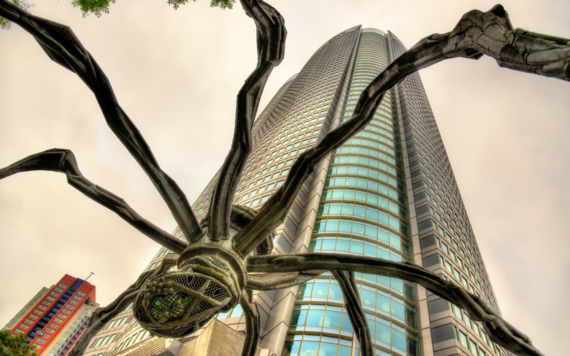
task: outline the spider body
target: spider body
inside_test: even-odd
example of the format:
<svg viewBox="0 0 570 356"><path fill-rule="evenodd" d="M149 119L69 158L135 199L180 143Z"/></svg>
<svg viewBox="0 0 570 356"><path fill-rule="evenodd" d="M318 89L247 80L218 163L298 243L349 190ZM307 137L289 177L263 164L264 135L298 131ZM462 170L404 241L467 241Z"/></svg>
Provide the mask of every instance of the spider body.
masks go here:
<svg viewBox="0 0 570 356"><path fill-rule="evenodd" d="M139 292L134 304L134 315L143 328L158 336L169 337L180 337L188 335L198 330L218 313L227 311L235 306L240 300L241 294L247 282L247 273L244 260L231 246L233 240L212 241L205 232L197 242L184 250L179 256L175 270L162 272L147 281Z"/></svg>

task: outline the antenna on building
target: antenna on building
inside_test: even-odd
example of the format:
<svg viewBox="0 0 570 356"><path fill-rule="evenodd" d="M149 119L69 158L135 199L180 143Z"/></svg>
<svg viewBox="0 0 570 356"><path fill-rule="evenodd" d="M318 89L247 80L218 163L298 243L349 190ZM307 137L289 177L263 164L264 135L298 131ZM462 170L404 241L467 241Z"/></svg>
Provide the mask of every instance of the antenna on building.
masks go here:
<svg viewBox="0 0 570 356"><path fill-rule="evenodd" d="M94 272L90 272L90 275L84 280L87 281L92 275L96 274Z"/></svg>

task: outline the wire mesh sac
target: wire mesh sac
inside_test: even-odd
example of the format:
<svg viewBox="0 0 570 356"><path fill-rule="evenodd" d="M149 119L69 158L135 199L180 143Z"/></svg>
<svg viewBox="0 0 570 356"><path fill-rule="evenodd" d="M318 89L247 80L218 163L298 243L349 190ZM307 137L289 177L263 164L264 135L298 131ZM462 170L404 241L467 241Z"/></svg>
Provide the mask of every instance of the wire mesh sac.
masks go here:
<svg viewBox="0 0 570 356"><path fill-rule="evenodd" d="M136 298L133 308L134 315L143 328L147 329L154 335L165 337L181 337L193 333L215 316L218 312L228 310L238 302L237 298L231 294L230 289L219 280L207 274L208 268L214 268L217 273L224 271L229 275L231 270L227 263L213 256L198 256L184 262L177 271L167 271L148 281ZM198 267L200 272L194 271L192 267Z"/></svg>

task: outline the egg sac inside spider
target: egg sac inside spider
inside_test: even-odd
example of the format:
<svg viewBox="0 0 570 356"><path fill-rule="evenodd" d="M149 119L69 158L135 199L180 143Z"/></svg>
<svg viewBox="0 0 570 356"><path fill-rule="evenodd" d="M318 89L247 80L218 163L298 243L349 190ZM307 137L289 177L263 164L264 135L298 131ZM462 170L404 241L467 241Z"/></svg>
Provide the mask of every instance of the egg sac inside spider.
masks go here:
<svg viewBox="0 0 570 356"><path fill-rule="evenodd" d="M214 255L195 256L181 263L176 271L167 271L147 281L136 298L133 306L134 316L139 322L142 327L148 330L154 335L171 338L188 335L198 330L218 313L227 311L237 304L241 290L235 273L229 263Z"/></svg>

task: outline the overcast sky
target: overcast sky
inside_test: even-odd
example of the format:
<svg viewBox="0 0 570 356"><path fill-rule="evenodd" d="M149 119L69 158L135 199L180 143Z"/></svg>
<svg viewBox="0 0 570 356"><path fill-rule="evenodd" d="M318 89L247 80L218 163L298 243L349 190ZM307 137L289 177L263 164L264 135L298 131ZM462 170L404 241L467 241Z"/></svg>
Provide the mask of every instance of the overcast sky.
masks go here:
<svg viewBox="0 0 570 356"><path fill-rule="evenodd" d="M560 355L570 334L570 263L567 256L570 249L570 185L567 180L570 172L570 83L502 69L490 58L474 61L456 58L420 72L505 319L530 336L536 346L547 355ZM238 4L233 11L210 8L208 0L193 1L174 11L162 1L152 0L133 8L133 1L117 0L108 16L84 18L68 1L41 0L31 10L35 14L70 26L109 77L119 102L143 134L165 171L177 181L192 203L221 164L229 148L233 125L236 93L256 63L255 26ZM0 271L0 328L43 286L49 287L65 274L85 278L94 271L90 281L97 286L97 301L105 306L134 281L159 247L118 218L68 185L63 174L34 172L12 176L0 182ZM15 25L10 32L0 31L0 166L5 166L31 154L55 147L72 149L86 178L124 198L137 212L170 232L176 225L153 186L107 127L92 94L74 74L49 60L33 38ZM397 0L271 0L285 18L288 32L285 60L269 78L261 109L287 78L298 72L318 47L336 34L355 25L393 31L409 48L426 35L450 31L466 11L476 8L487 11L495 2L488 0ZM515 27L570 38L570 2L562 0L509 0L503 2Z"/></svg>

